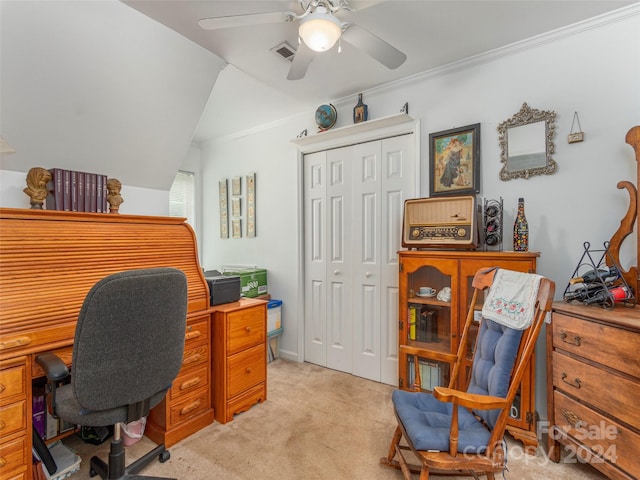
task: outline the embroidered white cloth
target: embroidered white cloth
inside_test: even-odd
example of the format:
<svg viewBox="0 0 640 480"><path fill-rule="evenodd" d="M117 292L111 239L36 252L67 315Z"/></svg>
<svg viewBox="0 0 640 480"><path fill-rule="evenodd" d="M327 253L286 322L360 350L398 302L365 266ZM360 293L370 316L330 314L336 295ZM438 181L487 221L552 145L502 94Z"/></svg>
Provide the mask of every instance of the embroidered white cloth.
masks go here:
<svg viewBox="0 0 640 480"><path fill-rule="evenodd" d="M530 274L502 269L498 269L483 305L482 313L483 317L493 320L502 325L519 330L526 329L531 325L535 311L535 303L539 288L541 276L536 274Z"/></svg>

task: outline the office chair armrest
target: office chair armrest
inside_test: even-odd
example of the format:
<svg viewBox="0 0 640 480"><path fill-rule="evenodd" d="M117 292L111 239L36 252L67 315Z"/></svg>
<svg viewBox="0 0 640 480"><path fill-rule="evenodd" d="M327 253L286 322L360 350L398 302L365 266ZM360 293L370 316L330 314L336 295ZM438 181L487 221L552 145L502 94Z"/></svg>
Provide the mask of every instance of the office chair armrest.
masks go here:
<svg viewBox="0 0 640 480"><path fill-rule="evenodd" d="M36 361L44 371L49 382L58 382L64 380L69 375L69 371L66 365L59 357L52 353L44 353L36 356Z"/></svg>
<svg viewBox="0 0 640 480"><path fill-rule="evenodd" d="M507 400L504 398L486 395L477 394L473 394L444 387L438 386L433 389L433 396L440 401L451 403L473 409L486 410L507 408L510 406Z"/></svg>
<svg viewBox="0 0 640 480"><path fill-rule="evenodd" d="M58 383L68 377L69 371L65 363L59 357L52 353L44 353L36 356L36 361L44 371L48 381L49 395L47 395L47 404L48 410L54 418L58 418L55 407L56 403L56 390Z"/></svg>

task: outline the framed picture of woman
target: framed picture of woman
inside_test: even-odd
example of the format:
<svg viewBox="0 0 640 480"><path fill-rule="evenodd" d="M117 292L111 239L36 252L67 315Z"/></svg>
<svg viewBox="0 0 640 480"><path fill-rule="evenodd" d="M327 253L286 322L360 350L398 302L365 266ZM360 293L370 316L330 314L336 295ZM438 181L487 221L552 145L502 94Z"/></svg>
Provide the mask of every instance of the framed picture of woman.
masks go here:
<svg viewBox="0 0 640 480"><path fill-rule="evenodd" d="M461 195L475 194L479 193L480 183L480 123L467 126L429 134L429 170L430 196Z"/></svg>

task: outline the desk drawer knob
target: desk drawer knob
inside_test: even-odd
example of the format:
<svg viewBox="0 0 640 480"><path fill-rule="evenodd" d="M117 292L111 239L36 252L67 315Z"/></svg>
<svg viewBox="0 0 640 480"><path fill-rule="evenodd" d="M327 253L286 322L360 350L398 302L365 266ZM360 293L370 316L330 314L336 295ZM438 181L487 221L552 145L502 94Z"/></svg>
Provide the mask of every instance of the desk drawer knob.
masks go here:
<svg viewBox="0 0 640 480"><path fill-rule="evenodd" d="M201 334L202 333L198 330L194 331L191 331L187 332L185 336L185 340L190 340L196 338L198 338Z"/></svg>
<svg viewBox="0 0 640 480"><path fill-rule="evenodd" d="M2 430L6 427L6 423L4 421L0 421L0 430Z"/></svg>
<svg viewBox="0 0 640 480"><path fill-rule="evenodd" d="M192 387L201 383L201 381L200 377L196 377L192 379L184 382L180 385L180 390L183 390L188 389Z"/></svg>
<svg viewBox="0 0 640 480"><path fill-rule="evenodd" d="M194 411L198 409L199 408L201 403L200 400L198 400L186 406L181 409L180 414L181 415L185 415Z"/></svg>
<svg viewBox="0 0 640 480"><path fill-rule="evenodd" d="M566 379L568 375L567 375L564 371L561 376L562 381L567 384L577 389L581 389L581 381L579 378L575 378L574 382L568 381Z"/></svg>
<svg viewBox="0 0 640 480"><path fill-rule="evenodd" d="M0 393L4 393L5 389L6 391L6 386L4 384L0 384Z"/></svg>
<svg viewBox="0 0 640 480"><path fill-rule="evenodd" d="M245 328L246 332L250 334L252 330L250 326L246 326Z"/></svg>
<svg viewBox="0 0 640 480"><path fill-rule="evenodd" d="M186 357L183 361L183 365L184 365L200 361L201 357L202 356L198 353Z"/></svg>
<svg viewBox="0 0 640 480"><path fill-rule="evenodd" d="M246 371L247 374L251 374L252 370L252 368L251 367L247 367L245 371Z"/></svg>
<svg viewBox="0 0 640 480"><path fill-rule="evenodd" d="M581 338L578 336L574 336L572 340L567 340L567 333L563 332L560 335L560 339L565 343L575 346L581 346Z"/></svg>
<svg viewBox="0 0 640 480"><path fill-rule="evenodd" d="M0 457L0 468L4 467L6 466L8 462L4 457Z"/></svg>

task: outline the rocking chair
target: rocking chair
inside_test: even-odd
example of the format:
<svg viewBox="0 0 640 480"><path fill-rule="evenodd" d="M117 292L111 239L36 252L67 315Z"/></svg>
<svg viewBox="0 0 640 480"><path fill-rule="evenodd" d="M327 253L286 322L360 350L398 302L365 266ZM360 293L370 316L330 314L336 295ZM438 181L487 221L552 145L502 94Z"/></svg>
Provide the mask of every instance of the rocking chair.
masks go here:
<svg viewBox="0 0 640 480"><path fill-rule="evenodd" d="M382 465L401 470L405 479L410 480L411 472L420 473L420 480L427 480L430 474L469 475L477 479L484 474L488 480L494 480L494 474L506 469L506 450L503 438L509 412L532 354L546 314L550 311L555 289L555 282L540 276L494 268L478 270L473 280L474 292L448 387L435 387L432 393L397 390L393 392L392 398L398 425L393 436L388 454L379 461ZM482 317L478 331L469 378L464 378L466 353L470 326L474 321L474 310L480 292L487 288ZM410 464L405 456L410 449L422 465ZM466 391L456 390L456 385L467 385Z"/></svg>

